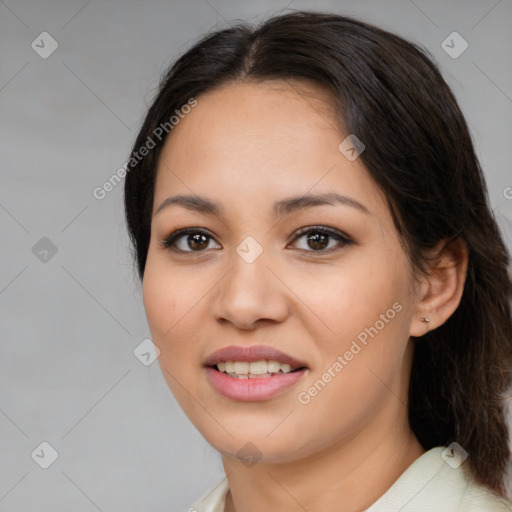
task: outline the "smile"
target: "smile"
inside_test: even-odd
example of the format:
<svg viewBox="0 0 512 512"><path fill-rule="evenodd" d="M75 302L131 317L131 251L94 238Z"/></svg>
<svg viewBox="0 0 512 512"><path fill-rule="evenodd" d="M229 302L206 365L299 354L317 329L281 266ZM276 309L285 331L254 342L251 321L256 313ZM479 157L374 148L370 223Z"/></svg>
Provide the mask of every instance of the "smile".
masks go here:
<svg viewBox="0 0 512 512"><path fill-rule="evenodd" d="M263 360L254 362L240 361L228 361L220 362L215 366L219 371L225 373L231 377L243 379L246 378L269 378L273 375L280 374L278 373L285 374L299 370L299 367L293 367L289 364L283 363L273 360Z"/></svg>
<svg viewBox="0 0 512 512"><path fill-rule="evenodd" d="M233 400L242 401L262 401L271 399L283 393L294 385L308 372L308 368L298 368L292 371L291 369L287 372L282 372L280 367L278 372L273 373L266 372L261 374L230 372L232 375L219 370L217 367L207 367L206 369L209 382L216 391L225 397Z"/></svg>

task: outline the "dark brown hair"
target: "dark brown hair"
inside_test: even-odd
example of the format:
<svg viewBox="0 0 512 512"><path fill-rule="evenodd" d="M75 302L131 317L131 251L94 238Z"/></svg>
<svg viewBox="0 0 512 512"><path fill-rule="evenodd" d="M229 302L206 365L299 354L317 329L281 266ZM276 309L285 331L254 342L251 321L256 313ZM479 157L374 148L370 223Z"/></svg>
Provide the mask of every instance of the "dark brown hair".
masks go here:
<svg viewBox="0 0 512 512"><path fill-rule="evenodd" d="M205 36L173 64L162 78L159 90L149 110L133 147L133 153L155 137L155 131L189 100L230 82L305 79L330 89L336 101L338 115L347 132L355 134L367 147L360 157L375 182L385 195L413 269L420 272L425 270L425 252L443 240L464 239L469 253L468 271L460 306L445 323L416 342L409 392L409 420L413 431L425 449L457 441L469 454L469 468L476 481L506 496L505 478L510 456L505 394L511 383L512 353L511 281L507 271L509 256L490 208L485 181L466 122L454 96L431 57L424 49L393 34L351 17L300 11L273 17L255 28L243 23ZM162 138L144 158L130 161L125 184L125 212L140 277L143 277L149 242L156 169L159 155L166 138Z"/></svg>

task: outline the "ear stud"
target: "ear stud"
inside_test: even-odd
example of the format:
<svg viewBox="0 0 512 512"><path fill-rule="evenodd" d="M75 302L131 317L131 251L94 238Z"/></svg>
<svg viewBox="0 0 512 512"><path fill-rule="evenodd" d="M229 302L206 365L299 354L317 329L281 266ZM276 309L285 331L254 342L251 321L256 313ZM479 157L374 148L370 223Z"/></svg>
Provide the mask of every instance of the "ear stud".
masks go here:
<svg viewBox="0 0 512 512"><path fill-rule="evenodd" d="M427 324L427 330L431 329L430 328L430 319L427 317L422 317L421 319L421 323L422 322Z"/></svg>

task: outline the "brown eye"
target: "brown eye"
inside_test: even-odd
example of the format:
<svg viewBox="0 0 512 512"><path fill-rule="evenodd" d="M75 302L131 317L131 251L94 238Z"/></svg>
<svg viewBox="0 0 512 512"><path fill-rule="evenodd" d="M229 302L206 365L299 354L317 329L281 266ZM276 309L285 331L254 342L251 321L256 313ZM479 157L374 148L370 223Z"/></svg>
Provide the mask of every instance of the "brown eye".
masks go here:
<svg viewBox="0 0 512 512"><path fill-rule="evenodd" d="M353 241L340 232L320 226L318 227L311 227L300 229L293 242L303 238L305 239L306 247L299 247L299 249L309 252L326 253L340 249L344 246L353 244ZM177 252L187 253L194 253L203 252L208 248L211 241L216 243L208 231L200 228L183 228L175 231L161 240L160 244L167 249ZM221 248L217 243L217 248Z"/></svg>
<svg viewBox="0 0 512 512"><path fill-rule="evenodd" d="M164 238L161 242L161 245L166 248L182 252L202 252L208 248L210 241L213 241L212 236L205 230L197 228L185 228L177 230Z"/></svg>
<svg viewBox="0 0 512 512"><path fill-rule="evenodd" d="M194 250L200 250L206 248L208 245L208 237L202 234L190 234L192 235L187 235L186 242L188 243L188 247L189 247Z"/></svg>
<svg viewBox="0 0 512 512"><path fill-rule="evenodd" d="M317 227L302 228L298 233L294 241L304 238L306 247L299 247L299 248L308 252L320 252L324 253L339 249L344 246L353 244L353 241L341 233L321 226ZM331 244L330 242L335 242Z"/></svg>
<svg viewBox="0 0 512 512"><path fill-rule="evenodd" d="M307 243L312 249L317 250L325 249L328 245L329 240L329 236L322 233L316 232L307 236Z"/></svg>

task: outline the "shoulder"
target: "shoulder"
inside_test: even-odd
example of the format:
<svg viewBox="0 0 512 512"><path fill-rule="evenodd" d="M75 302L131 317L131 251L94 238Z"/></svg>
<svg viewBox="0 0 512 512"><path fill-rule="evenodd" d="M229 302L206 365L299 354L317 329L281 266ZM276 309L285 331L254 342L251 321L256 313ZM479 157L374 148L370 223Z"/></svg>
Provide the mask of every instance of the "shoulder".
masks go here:
<svg viewBox="0 0 512 512"><path fill-rule="evenodd" d="M503 498L497 494L490 490L473 482L468 474L469 483L466 491L461 499L460 510L466 512L479 512L483 511L488 512L512 512L512 501Z"/></svg>
<svg viewBox="0 0 512 512"><path fill-rule="evenodd" d="M223 477L219 482L202 494L200 498L195 501L187 510L186 512L224 512L225 499L229 488L227 477Z"/></svg>
<svg viewBox="0 0 512 512"><path fill-rule="evenodd" d="M447 448L439 446L428 451L416 460L398 479L385 494L372 505L366 512L395 512L399 510L403 512L430 512L434 510L438 512L512 512L512 502L501 497L489 489L476 483L468 470L467 462L457 463L452 458L446 456Z"/></svg>

